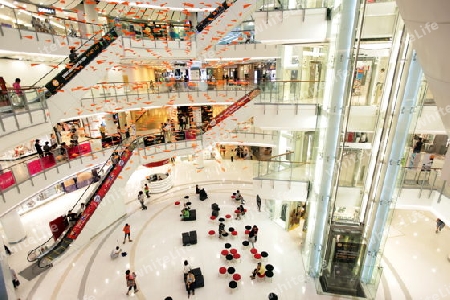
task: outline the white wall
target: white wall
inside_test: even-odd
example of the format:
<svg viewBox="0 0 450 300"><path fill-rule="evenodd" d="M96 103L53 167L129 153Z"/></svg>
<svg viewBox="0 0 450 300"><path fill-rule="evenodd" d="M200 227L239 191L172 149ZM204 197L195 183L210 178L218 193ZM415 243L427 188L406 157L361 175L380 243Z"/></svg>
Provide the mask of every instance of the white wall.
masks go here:
<svg viewBox="0 0 450 300"><path fill-rule="evenodd" d="M2 76L9 87L11 87L17 77L21 79L21 85L23 87L32 85L38 81L45 74L54 69L47 63L41 63L35 62L5 59L0 59L0 68L1 72L0 76ZM58 63L53 64L57 65Z"/></svg>
<svg viewBox="0 0 450 300"><path fill-rule="evenodd" d="M327 23L326 16L327 12L326 8L320 8L318 9L295 10L289 11L255 12L252 16L255 20L255 40L265 43L273 43L282 41L291 43L295 42L300 43L323 42L327 40Z"/></svg>
<svg viewBox="0 0 450 300"><path fill-rule="evenodd" d="M390 37L392 36L397 14L396 1L390 2L372 3L366 5L364 24L362 35L363 38L379 38Z"/></svg>
<svg viewBox="0 0 450 300"><path fill-rule="evenodd" d="M416 127L414 132L418 134L422 133L425 134L439 134L446 135L447 133L445 129L444 125L441 118L445 118L445 115L439 113L437 106L424 106L422 110L421 114L418 119Z"/></svg>
<svg viewBox="0 0 450 300"><path fill-rule="evenodd" d="M279 105L273 104L266 104L256 103L254 106L254 125L264 130L269 130L282 129L296 131L308 131L316 129L316 122L317 118L316 113L316 105L305 105L283 104ZM255 99L256 102L258 99Z"/></svg>
<svg viewBox="0 0 450 300"><path fill-rule="evenodd" d="M377 118L377 106L352 106L350 110L347 128L348 131L353 132L359 132L357 131L365 132L374 130Z"/></svg>
<svg viewBox="0 0 450 300"><path fill-rule="evenodd" d="M21 144L27 144L31 140L45 136L53 132L52 126L47 122L45 122L42 116L46 112L42 111L36 111L32 112L33 118L33 123L30 122L29 114L25 114L18 116L21 127L21 130L17 131L17 127L13 116L3 120L6 129L4 132L0 127L0 153L3 153L13 149L17 146ZM14 138L10 138L13 133Z"/></svg>
<svg viewBox="0 0 450 300"><path fill-rule="evenodd" d="M306 201L307 193L307 183L305 182L286 181L268 180L259 180L253 179L253 190L255 194L263 195L262 198L266 199L270 199L288 201Z"/></svg>

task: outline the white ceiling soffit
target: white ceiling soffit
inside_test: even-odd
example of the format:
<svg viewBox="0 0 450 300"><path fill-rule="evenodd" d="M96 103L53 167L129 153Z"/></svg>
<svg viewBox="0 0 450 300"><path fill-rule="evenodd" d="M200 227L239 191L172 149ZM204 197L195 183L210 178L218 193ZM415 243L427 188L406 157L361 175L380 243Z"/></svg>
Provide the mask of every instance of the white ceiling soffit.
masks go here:
<svg viewBox="0 0 450 300"><path fill-rule="evenodd" d="M450 98L447 96L450 95L450 62L447 43L450 35L450 1L446 0L435 0L431 1L415 0L397 0L397 2L401 16L405 22L408 31L413 41L413 47L417 51L418 57L440 112L441 118L447 132L450 133Z"/></svg>

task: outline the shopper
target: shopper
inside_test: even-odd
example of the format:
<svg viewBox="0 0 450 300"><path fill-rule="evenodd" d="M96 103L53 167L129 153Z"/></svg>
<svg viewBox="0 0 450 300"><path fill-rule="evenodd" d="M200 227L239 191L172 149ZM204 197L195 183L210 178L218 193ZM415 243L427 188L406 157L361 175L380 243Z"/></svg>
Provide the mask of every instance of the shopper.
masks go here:
<svg viewBox="0 0 450 300"><path fill-rule="evenodd" d="M218 232L219 234L219 238L222 238L222 236L226 236L227 234L225 230L225 225L224 223L220 223L219 226Z"/></svg>
<svg viewBox="0 0 450 300"><path fill-rule="evenodd" d="M261 199L259 195L257 195L256 199L257 203L257 207L259 212L261 212Z"/></svg>
<svg viewBox="0 0 450 300"><path fill-rule="evenodd" d="M115 249L113 249L110 255L111 259L115 259L119 257L119 255L122 251L122 249L118 246L116 246Z"/></svg>
<svg viewBox="0 0 450 300"><path fill-rule="evenodd" d="M445 223L439 218L437 218L436 225L436 233L440 232L445 226Z"/></svg>
<svg viewBox="0 0 450 300"><path fill-rule="evenodd" d="M422 146L423 145L422 138L419 137L417 142L416 143L413 148L413 152L411 156L411 158L409 166L411 169L414 165L414 162L416 157L418 153L420 154Z"/></svg>
<svg viewBox="0 0 450 300"><path fill-rule="evenodd" d="M257 264L257 266L253 271L251 276L250 277L252 280L255 279L256 275L258 274L262 275L265 274L265 269L259 261Z"/></svg>
<svg viewBox="0 0 450 300"><path fill-rule="evenodd" d="M35 147L37 154L41 157L45 156L44 155L44 151L43 153L42 146L40 145L40 141L41 140L37 139L35 141Z"/></svg>
<svg viewBox="0 0 450 300"><path fill-rule="evenodd" d="M147 207L144 203L144 195L143 191L139 191L138 196L138 201L140 202L141 208L142 210L146 210L147 208Z"/></svg>
<svg viewBox="0 0 450 300"><path fill-rule="evenodd" d="M188 273L186 279L186 288L188 292L188 297L189 299L190 295L192 291L192 295L195 295L195 277L192 272L193 271L188 271Z"/></svg>
<svg viewBox="0 0 450 300"><path fill-rule="evenodd" d="M15 271L11 268L9 268L10 270L11 275L12 279L12 281L14 288L17 288L20 284L20 282Z"/></svg>
<svg viewBox="0 0 450 300"><path fill-rule="evenodd" d="M78 56L78 55L75 49L73 47L71 50L70 48L69 61L69 62L73 64L77 60Z"/></svg>
<svg viewBox="0 0 450 300"><path fill-rule="evenodd" d="M188 275L187 274L191 271L191 268L187 260L185 260L184 263L184 274Z"/></svg>
<svg viewBox="0 0 450 300"><path fill-rule="evenodd" d="M5 245L4 244L4 249L7 255L11 255L12 253L9 248Z"/></svg>
<svg viewBox="0 0 450 300"><path fill-rule="evenodd" d="M150 190L147 184L144 184L144 191L146 195L147 198L150 198Z"/></svg>
<svg viewBox="0 0 450 300"><path fill-rule="evenodd" d="M44 146L43 148L45 156L50 156L52 154L51 151L51 147L49 142L47 141L46 141Z"/></svg>
<svg viewBox="0 0 450 300"><path fill-rule="evenodd" d="M137 288L136 281L135 279L137 275L136 276L135 272L130 272L132 271L128 270L126 272L126 281L128 289L127 293L125 294L128 296L132 288L134 289L134 293L138 292L139 291Z"/></svg>
<svg viewBox="0 0 450 300"><path fill-rule="evenodd" d="M123 243L124 245L128 236L128 241L131 242L133 241L131 240L130 235L131 234L130 225L128 223L124 226L123 230L124 234L124 239Z"/></svg>
<svg viewBox="0 0 450 300"><path fill-rule="evenodd" d="M20 78L16 78L15 81L12 86L19 100L19 101L17 104L20 106L24 106L26 102L26 98L21 87L20 81L21 82Z"/></svg>

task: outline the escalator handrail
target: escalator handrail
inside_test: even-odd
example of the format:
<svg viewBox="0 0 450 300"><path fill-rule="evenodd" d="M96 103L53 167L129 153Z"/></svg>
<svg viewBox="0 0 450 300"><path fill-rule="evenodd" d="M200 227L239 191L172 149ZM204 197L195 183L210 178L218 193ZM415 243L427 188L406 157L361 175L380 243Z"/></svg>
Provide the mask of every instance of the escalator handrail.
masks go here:
<svg viewBox="0 0 450 300"><path fill-rule="evenodd" d="M32 85L29 87L34 87L46 77L56 69L58 69L62 64L66 64L69 58L68 55L66 58L57 64L55 68L53 68L45 74ZM83 47L88 43L97 38L97 34L103 32L103 30L100 30L95 33L88 39L78 47L74 49L77 51L81 49ZM106 33L109 33L113 31L115 31L115 27L113 27Z"/></svg>

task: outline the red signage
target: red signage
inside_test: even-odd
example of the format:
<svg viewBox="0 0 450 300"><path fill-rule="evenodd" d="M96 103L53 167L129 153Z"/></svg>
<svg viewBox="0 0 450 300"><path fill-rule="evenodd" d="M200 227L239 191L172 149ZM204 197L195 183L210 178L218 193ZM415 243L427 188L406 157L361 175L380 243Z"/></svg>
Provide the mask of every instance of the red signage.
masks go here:
<svg viewBox="0 0 450 300"><path fill-rule="evenodd" d="M0 174L0 190L5 190L14 184L15 184L15 180L12 171L10 171Z"/></svg>
<svg viewBox="0 0 450 300"><path fill-rule="evenodd" d="M169 163L170 159L166 159L164 160L158 161L149 163L144 165L145 167L150 168L158 167Z"/></svg>
<svg viewBox="0 0 450 300"><path fill-rule="evenodd" d="M123 168L130 158L132 153L130 150L126 149L123 152L119 161L113 168L109 173L107 178L104 179L94 196L89 200L88 204L77 223L73 226L71 232L66 236L72 240L76 239L83 229L90 218L94 213L100 203L120 173Z"/></svg>

